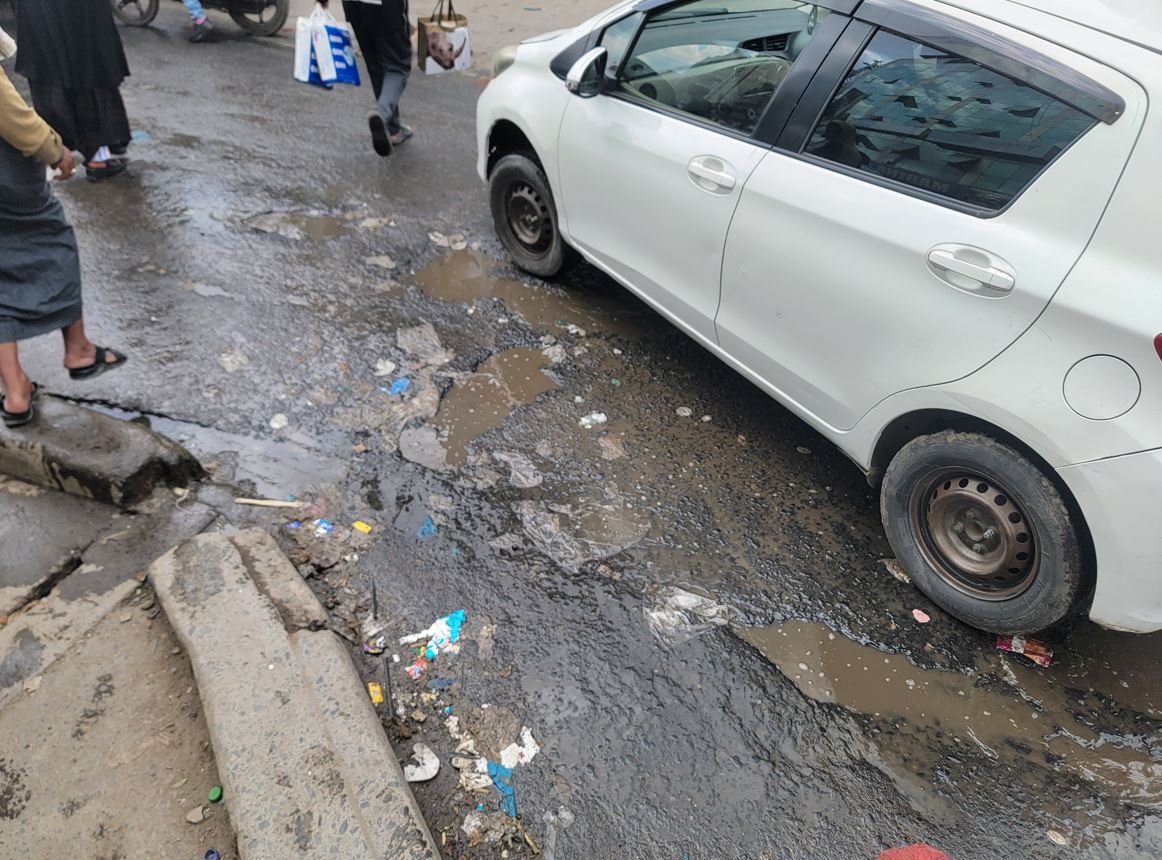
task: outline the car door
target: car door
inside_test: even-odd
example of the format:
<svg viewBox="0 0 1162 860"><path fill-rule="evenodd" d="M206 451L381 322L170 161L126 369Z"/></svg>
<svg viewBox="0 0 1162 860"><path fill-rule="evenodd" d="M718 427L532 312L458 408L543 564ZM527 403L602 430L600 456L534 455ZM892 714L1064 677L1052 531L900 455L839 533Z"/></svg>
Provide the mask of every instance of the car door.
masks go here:
<svg viewBox="0 0 1162 860"><path fill-rule="evenodd" d="M559 132L557 200L571 241L586 255L700 337L714 342L714 319L719 303L722 254L729 224L744 184L771 144L755 137L771 100L794 66L816 64L827 54L822 39L843 29L840 21L829 22L821 7L795 0L695 0L691 2L642 4L637 12L607 28L600 41L609 50L604 91L595 97L571 99Z"/></svg>
<svg viewBox="0 0 1162 860"><path fill-rule="evenodd" d="M851 429L877 402L901 390L961 379L991 360L1032 325L1086 247L1132 147L1141 118L1125 114L1127 95L1137 112L1142 90L1117 72L1045 41L958 9L941 14L897 0L866 0L809 87L772 150L751 174L736 210L724 255L722 305L716 321L721 347L780 395L833 429Z"/></svg>

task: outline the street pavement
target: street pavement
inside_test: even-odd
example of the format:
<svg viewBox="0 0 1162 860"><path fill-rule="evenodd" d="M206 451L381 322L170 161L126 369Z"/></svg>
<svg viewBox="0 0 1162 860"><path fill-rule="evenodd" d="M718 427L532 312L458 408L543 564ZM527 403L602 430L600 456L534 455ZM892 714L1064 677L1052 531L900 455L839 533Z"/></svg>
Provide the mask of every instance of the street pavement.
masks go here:
<svg viewBox="0 0 1162 860"><path fill-rule="evenodd" d="M26 362L50 391L135 416L187 444L220 479L243 482L253 493L310 500L313 516L269 521L332 614L333 624L354 640L370 614L388 631L387 653L360 658L368 680L391 681L381 713L402 761L421 740L442 759L438 776L413 788L445 857L527 857L528 842L509 831L462 827L480 803L489 822L499 794L465 789L451 760L467 729L481 757L494 757L527 726L541 751L513 772L516 805L529 835L549 858L870 858L890 847L927 841L955 859L1076 857L1144 858L1162 855L1159 636L1130 637L1079 624L1045 670L996 651L992 638L949 618L893 574L873 492L856 469L820 437L596 271L580 264L551 285L529 282L504 262L490 229L485 193L474 172L473 105L483 82L473 75L413 76L402 108L417 137L386 161L371 153L365 122L368 88L321 91L292 82L290 39L249 40L225 21L207 45L187 46L178 5L165 3L156 27L122 32L133 73L123 92L136 135L129 176L95 186L78 179L58 189L81 240L89 325L96 340L129 352L132 362L82 389L66 379L51 341L32 343ZM403 673L415 656L391 642L461 608L467 617L459 653L441 655L415 680ZM578 420L594 411L609 419L587 430Z"/></svg>

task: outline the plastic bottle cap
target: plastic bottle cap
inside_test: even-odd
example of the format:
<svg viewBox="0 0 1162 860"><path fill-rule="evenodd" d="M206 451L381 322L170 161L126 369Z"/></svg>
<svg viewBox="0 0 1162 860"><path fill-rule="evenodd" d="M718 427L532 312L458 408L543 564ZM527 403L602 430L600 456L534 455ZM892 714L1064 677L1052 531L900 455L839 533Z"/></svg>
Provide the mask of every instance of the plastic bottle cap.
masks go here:
<svg viewBox="0 0 1162 860"><path fill-rule="evenodd" d="M217 803L222 799L223 791L220 786L213 786L208 793L208 800L212 803Z"/></svg>

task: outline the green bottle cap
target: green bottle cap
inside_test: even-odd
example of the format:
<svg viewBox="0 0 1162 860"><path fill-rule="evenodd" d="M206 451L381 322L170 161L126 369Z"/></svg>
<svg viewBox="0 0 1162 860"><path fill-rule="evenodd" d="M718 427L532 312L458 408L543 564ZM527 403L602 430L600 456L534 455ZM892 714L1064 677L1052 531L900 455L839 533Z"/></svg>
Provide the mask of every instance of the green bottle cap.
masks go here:
<svg viewBox="0 0 1162 860"><path fill-rule="evenodd" d="M222 799L223 791L220 786L213 786L208 793L208 800L212 803L217 803Z"/></svg>

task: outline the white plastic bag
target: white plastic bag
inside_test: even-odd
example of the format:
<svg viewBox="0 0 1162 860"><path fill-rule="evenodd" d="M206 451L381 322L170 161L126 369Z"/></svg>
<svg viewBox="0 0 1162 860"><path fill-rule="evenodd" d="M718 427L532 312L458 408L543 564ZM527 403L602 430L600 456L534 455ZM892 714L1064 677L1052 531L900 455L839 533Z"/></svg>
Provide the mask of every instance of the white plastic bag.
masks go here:
<svg viewBox="0 0 1162 860"><path fill-rule="evenodd" d="M296 24L295 54L294 63L294 78L301 82L328 87L336 78L336 72L331 51L327 42L327 23L337 23L327 10L317 4L309 17L298 17ZM319 51L315 45L321 45L323 50Z"/></svg>

